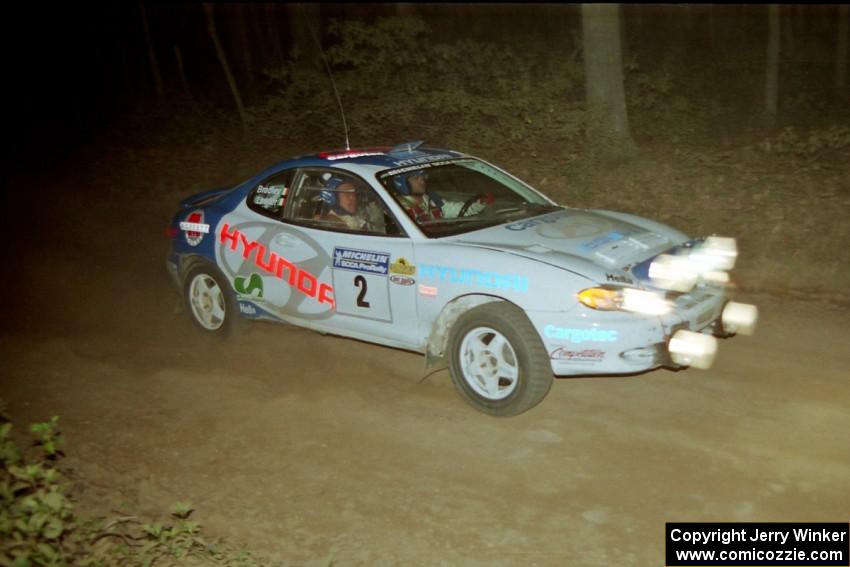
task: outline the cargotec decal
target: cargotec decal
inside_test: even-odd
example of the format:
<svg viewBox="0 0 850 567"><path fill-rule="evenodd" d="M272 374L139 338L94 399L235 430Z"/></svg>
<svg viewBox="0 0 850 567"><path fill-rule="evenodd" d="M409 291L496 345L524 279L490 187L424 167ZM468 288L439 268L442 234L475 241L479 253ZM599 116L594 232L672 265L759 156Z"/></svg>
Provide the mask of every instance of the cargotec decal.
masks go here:
<svg viewBox="0 0 850 567"><path fill-rule="evenodd" d="M335 310L335 303L333 295L333 287L325 283L319 283L316 276L300 268L283 257L273 252L269 252L267 260L266 247L258 242L249 240L237 229L230 230L229 224L224 224L220 232L220 243L229 245L231 251L236 251L241 242L243 258L248 259L255 250L254 261L257 267L283 280L308 297L316 299L320 304L327 303Z"/></svg>
<svg viewBox="0 0 850 567"><path fill-rule="evenodd" d="M544 327L544 335L549 338L568 340L572 343L580 343L588 341L593 342L613 342L617 340L617 330L584 329L564 328L555 326L550 324Z"/></svg>

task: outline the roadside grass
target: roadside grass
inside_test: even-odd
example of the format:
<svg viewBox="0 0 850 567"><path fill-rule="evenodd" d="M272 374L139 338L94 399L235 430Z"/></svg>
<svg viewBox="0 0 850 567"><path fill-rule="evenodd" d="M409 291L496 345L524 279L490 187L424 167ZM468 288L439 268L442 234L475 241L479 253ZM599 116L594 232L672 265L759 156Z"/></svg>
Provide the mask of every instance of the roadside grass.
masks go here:
<svg viewBox="0 0 850 567"><path fill-rule="evenodd" d="M0 565L5 567L60 566L71 565L85 567L105 566L149 567L153 565L220 565L232 567L252 567L269 566L269 562L207 536L200 525L191 519L193 508L189 503L176 503L165 518L147 518L123 514L106 517L91 517L89 509L78 511L73 489L62 467L64 439L55 416L46 422L33 424L30 428L32 443L28 446L17 440L4 404L0 401L0 524Z"/></svg>

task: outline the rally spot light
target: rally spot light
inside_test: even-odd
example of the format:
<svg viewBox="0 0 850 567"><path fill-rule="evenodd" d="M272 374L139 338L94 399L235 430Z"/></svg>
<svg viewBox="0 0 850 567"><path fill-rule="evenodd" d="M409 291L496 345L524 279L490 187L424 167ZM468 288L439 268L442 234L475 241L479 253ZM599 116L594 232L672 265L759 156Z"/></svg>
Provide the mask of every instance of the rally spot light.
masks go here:
<svg viewBox="0 0 850 567"><path fill-rule="evenodd" d="M696 270L689 256L678 256L667 254L661 254L650 264L649 271L649 276L652 280L654 284L663 289L682 292L688 292L694 287L698 279L699 274Z"/></svg>
<svg viewBox="0 0 850 567"><path fill-rule="evenodd" d="M680 365L703 369L707 369L712 366L717 352L717 340L712 336L685 330L678 330L671 339L668 348L672 361Z"/></svg>
<svg viewBox="0 0 850 567"><path fill-rule="evenodd" d="M758 310L755 305L733 302L728 302L725 306L721 315L721 319L723 330L728 333L735 333L743 335L750 335L754 334L758 318Z"/></svg>
<svg viewBox="0 0 850 567"><path fill-rule="evenodd" d="M723 284L729 283L728 271L734 267L738 253L735 238L712 236L698 244L686 254L660 254L649 266L649 276L655 285L663 289L681 292L689 292L700 280Z"/></svg>

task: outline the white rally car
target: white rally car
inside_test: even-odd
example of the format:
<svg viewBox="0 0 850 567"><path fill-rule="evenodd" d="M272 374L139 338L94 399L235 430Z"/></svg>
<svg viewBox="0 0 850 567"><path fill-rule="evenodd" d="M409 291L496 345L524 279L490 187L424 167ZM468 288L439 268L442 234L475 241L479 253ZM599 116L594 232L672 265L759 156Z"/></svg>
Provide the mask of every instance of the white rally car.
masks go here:
<svg viewBox="0 0 850 567"><path fill-rule="evenodd" d="M394 147L338 151L300 157L278 163L235 187L210 191L183 200L170 228L172 246L166 264L198 329L226 337L240 318L271 320L423 353L426 373L447 367L460 394L476 408L491 415L515 415L538 404L549 391L554 376L634 373L660 367L709 367L717 350L716 336L752 333L757 316L756 307L729 301L729 272L737 256L733 239L714 237L695 240L668 226L629 214L562 207L514 176L482 160L453 151L426 148L417 142Z"/></svg>

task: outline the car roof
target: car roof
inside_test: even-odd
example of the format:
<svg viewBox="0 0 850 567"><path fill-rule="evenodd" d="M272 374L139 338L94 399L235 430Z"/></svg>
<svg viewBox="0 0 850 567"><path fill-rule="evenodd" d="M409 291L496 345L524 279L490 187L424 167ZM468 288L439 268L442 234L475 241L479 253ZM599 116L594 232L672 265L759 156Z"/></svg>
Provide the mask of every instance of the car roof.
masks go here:
<svg viewBox="0 0 850 567"><path fill-rule="evenodd" d="M332 166L342 164L350 164L369 165L384 168L392 168L408 166L436 161L465 157L465 154L450 150L424 147L422 141L401 144L393 147L381 147L333 150L296 157L277 164L280 167L288 167L308 165L323 165Z"/></svg>

